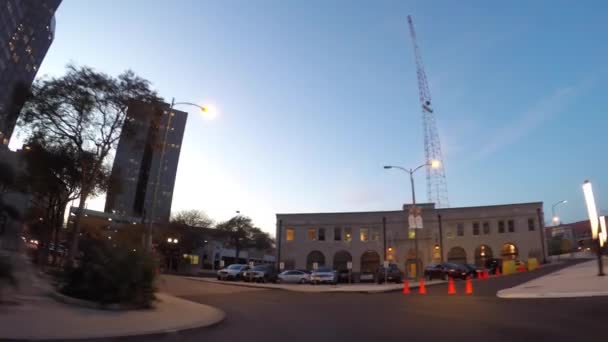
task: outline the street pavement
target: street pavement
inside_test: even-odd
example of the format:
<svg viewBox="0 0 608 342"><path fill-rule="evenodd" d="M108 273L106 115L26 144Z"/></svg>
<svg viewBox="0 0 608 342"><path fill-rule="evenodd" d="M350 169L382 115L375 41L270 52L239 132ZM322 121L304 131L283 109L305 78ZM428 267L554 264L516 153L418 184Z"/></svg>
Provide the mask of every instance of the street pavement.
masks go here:
<svg viewBox="0 0 608 342"><path fill-rule="evenodd" d="M226 312L228 318L220 324L206 329L196 329L172 334L101 340L94 341L304 341L401 341L462 341L483 338L488 341L598 341L600 334L606 335L604 322L608 320L608 297L551 299L503 299L496 296L498 290L509 288L572 264L566 263L559 266L550 266L539 270L484 280L473 280L474 295L464 295L465 281L456 281L457 295L447 295L447 284L427 287L428 294L422 295L415 292L406 296L398 292L375 294L345 293L303 293L249 288L199 282L177 277L164 277L163 290L186 299L218 307Z"/></svg>

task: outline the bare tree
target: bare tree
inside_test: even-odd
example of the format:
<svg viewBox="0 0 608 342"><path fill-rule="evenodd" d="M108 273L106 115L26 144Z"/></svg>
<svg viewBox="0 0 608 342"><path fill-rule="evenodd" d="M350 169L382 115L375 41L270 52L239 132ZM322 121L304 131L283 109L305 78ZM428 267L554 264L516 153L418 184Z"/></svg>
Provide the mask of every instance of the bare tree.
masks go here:
<svg viewBox="0 0 608 342"><path fill-rule="evenodd" d="M117 145L130 101L135 100L146 103L159 103L160 101L155 91L151 90L149 82L137 76L131 71L127 71L115 77L96 71L89 67L68 65L66 74L60 77L42 78L33 84L31 96L25 104L21 118L22 125L28 130L29 134L42 136L49 143L74 149L78 166L83 177L80 192L79 210L75 219L72 239L68 256L68 265L71 265L78 250L78 241L81 217L87 199L94 192L110 153Z"/></svg>
<svg viewBox="0 0 608 342"><path fill-rule="evenodd" d="M203 211L195 209L189 210L183 210L178 212L172 216L171 221L173 223L185 225L192 227L202 227L207 228L212 226L213 222Z"/></svg>

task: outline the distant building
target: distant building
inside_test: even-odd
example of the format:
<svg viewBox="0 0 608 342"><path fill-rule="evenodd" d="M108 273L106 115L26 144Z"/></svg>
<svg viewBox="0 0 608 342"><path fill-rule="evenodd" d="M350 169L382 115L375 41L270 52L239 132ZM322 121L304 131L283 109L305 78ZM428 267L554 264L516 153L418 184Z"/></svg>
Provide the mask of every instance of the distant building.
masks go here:
<svg viewBox="0 0 608 342"><path fill-rule="evenodd" d="M312 269L314 264L332 267L338 271L346 271L348 263L352 262L352 272L356 279L361 276L372 277L384 260L397 264L407 275L414 276L417 265L421 270L430 263L443 261L474 264L483 266L488 259L494 258L526 260L532 256L542 261L545 250L543 232L543 202L438 209L432 204L421 204L417 206L422 209L422 229L411 229L408 217L411 206L405 205L404 210L367 212L312 213L277 214L277 261L284 263L286 269ZM418 234L418 261L416 263L415 234Z"/></svg>
<svg viewBox="0 0 608 342"><path fill-rule="evenodd" d="M158 223L165 223L169 221L174 187L183 136L188 113L174 109L169 117L169 104L147 104L133 101L129 106L113 165L109 188L106 195L105 212L118 214L122 216L134 217ZM167 136L162 170L156 200L156 208L152 209L155 186L159 169L162 143L169 118L170 126ZM153 212L155 217L150 217Z"/></svg>
<svg viewBox="0 0 608 342"><path fill-rule="evenodd" d="M54 38L55 26L54 14L62 0L5 0L0 3L0 147L8 145L19 114L35 76Z"/></svg>
<svg viewBox="0 0 608 342"><path fill-rule="evenodd" d="M591 225L589 220L585 220L571 223L563 223L555 226L547 227L545 231L546 240L549 247L549 254L554 255L573 252L593 247L594 245L591 233Z"/></svg>

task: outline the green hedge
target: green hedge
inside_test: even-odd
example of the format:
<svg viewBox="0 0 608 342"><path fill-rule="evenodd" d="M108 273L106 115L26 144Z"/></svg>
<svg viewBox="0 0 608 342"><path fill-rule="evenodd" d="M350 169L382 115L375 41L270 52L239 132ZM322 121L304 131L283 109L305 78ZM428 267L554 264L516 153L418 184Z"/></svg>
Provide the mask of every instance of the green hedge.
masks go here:
<svg viewBox="0 0 608 342"><path fill-rule="evenodd" d="M115 247L104 241L96 240L86 240L81 242L81 256L76 267L66 270L61 292L69 296L97 302L101 304L120 304L131 307L150 307L154 299L156 267L154 260L150 255L123 247Z"/></svg>

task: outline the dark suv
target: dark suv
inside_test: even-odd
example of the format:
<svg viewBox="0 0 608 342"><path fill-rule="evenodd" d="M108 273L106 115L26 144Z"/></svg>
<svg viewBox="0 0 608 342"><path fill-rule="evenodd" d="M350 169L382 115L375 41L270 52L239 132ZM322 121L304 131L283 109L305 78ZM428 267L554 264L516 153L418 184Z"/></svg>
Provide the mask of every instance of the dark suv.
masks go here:
<svg viewBox="0 0 608 342"><path fill-rule="evenodd" d="M248 270L243 273L242 279L247 282L251 281L254 282L260 282L264 283L269 282L276 282L278 278L278 274L275 269L273 265L258 265L249 270Z"/></svg>
<svg viewBox="0 0 608 342"><path fill-rule="evenodd" d="M385 269L383 265L380 266L377 272L376 278L379 284L385 282L385 276L386 274L386 282L392 281L396 283L401 283L403 280L403 272L398 268L397 264L390 263L388 266L385 273Z"/></svg>
<svg viewBox="0 0 608 342"><path fill-rule="evenodd" d="M425 268L424 273L425 278L429 280L436 278L440 279L445 280L449 277L456 279L457 278L466 279L468 272L464 266L457 264L446 262L442 263L434 263L430 264Z"/></svg>

